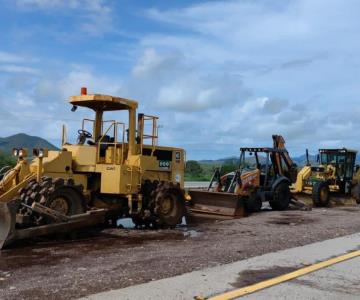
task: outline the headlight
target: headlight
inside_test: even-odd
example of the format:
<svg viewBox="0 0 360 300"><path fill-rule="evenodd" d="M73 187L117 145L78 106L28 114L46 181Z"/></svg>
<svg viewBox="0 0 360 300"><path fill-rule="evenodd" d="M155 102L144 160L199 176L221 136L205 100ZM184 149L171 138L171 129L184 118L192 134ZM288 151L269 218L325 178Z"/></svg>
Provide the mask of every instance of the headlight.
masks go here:
<svg viewBox="0 0 360 300"><path fill-rule="evenodd" d="M13 151L13 156L18 157L19 155L19 149L14 148Z"/></svg>
<svg viewBox="0 0 360 300"><path fill-rule="evenodd" d="M21 149L14 148L13 151L13 155L16 157L18 157L22 158L27 157L28 153L27 149L25 148L19 148Z"/></svg>
<svg viewBox="0 0 360 300"><path fill-rule="evenodd" d="M39 148L34 148L33 151L33 156L41 158L47 157L48 155L48 151L47 149Z"/></svg>

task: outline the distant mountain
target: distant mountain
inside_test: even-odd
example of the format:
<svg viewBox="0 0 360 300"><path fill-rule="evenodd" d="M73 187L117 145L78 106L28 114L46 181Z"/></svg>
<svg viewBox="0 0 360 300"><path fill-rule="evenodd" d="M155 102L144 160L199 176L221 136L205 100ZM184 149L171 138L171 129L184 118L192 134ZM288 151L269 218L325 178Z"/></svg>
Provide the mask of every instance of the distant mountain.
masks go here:
<svg viewBox="0 0 360 300"><path fill-rule="evenodd" d="M292 160L299 166L305 166L307 163L306 155L304 153L303 155L296 157L292 157ZM309 161L312 165L317 163L317 155L313 155L309 154Z"/></svg>
<svg viewBox="0 0 360 300"><path fill-rule="evenodd" d="M29 152L31 152L33 148L46 148L50 150L57 150L57 148L46 140L39 137L33 136L28 135L23 133L18 134L3 138L0 138L0 152L6 153L7 154L11 153L12 149L15 148L27 148Z"/></svg>

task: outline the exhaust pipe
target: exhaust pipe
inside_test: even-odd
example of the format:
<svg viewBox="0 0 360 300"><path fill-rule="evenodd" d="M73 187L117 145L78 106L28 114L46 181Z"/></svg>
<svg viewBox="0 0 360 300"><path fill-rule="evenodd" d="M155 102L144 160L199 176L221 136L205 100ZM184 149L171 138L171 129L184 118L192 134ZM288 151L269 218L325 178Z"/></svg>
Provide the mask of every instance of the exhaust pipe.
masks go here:
<svg viewBox="0 0 360 300"><path fill-rule="evenodd" d="M16 212L18 211L20 204L20 200L17 199L6 203L0 203L0 250L2 249L12 241L15 237Z"/></svg>

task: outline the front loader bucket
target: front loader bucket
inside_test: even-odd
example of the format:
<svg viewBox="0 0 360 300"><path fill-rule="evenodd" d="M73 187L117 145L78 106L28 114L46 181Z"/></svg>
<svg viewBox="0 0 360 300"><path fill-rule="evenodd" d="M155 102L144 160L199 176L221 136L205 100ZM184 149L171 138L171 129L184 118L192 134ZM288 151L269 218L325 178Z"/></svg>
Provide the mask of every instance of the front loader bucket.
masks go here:
<svg viewBox="0 0 360 300"><path fill-rule="evenodd" d="M12 241L15 235L16 213L20 205L20 201L18 200L14 200L6 203L0 203L0 250Z"/></svg>
<svg viewBox="0 0 360 300"><path fill-rule="evenodd" d="M21 205L20 200L16 200L6 203L0 203L0 249L2 249L15 241L20 240L42 236L45 236L60 233L66 233L83 228L89 227L104 223L105 221L106 209L101 209L91 210L85 213L71 216L70 215L67 221L59 222L26 228L16 228L16 213L20 205Z"/></svg>
<svg viewBox="0 0 360 300"><path fill-rule="evenodd" d="M238 195L232 193L218 192L214 192L195 190L189 190L189 194L191 198L191 205L189 206L190 214L196 217L212 218L221 219L226 219L237 218L245 216L245 212L244 205L242 198Z"/></svg>

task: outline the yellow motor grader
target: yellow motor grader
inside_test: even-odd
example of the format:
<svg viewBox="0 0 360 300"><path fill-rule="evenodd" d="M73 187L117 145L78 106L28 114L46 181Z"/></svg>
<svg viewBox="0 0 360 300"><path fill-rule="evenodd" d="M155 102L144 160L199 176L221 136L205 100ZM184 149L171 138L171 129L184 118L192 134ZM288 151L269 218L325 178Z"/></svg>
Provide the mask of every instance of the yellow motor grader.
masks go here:
<svg viewBox="0 0 360 300"><path fill-rule="evenodd" d="M307 160L307 165L305 166L299 171L296 182L291 187L291 192L296 195L301 193L311 195L314 206L322 207L328 205L332 194L348 196L352 195L356 199L357 203L360 203L360 192L358 183L360 178L359 172L355 172L355 164L357 151L345 148L340 149L319 149L319 152L317 156L318 166L311 166L308 157L308 152L306 152Z"/></svg>
<svg viewBox="0 0 360 300"><path fill-rule="evenodd" d="M115 224L120 217L131 217L137 226L160 226L173 227L180 223L185 213L184 186L184 168L185 150L178 148L162 147L157 145L158 137L157 117L135 113L139 103L130 99L98 94L87 94L86 88L82 88L80 96L72 96L69 101L74 112L78 107L88 108L95 112L95 119L84 119L78 132L77 142L73 145L67 142L66 128L63 126L62 145L60 151L47 151L47 149L33 149L33 160L29 162L27 149L14 149L14 154L18 159L17 165L6 172L0 182L0 249L15 240L61 232L70 232L75 229L105 222ZM128 123L104 119L104 112L128 111Z"/></svg>

